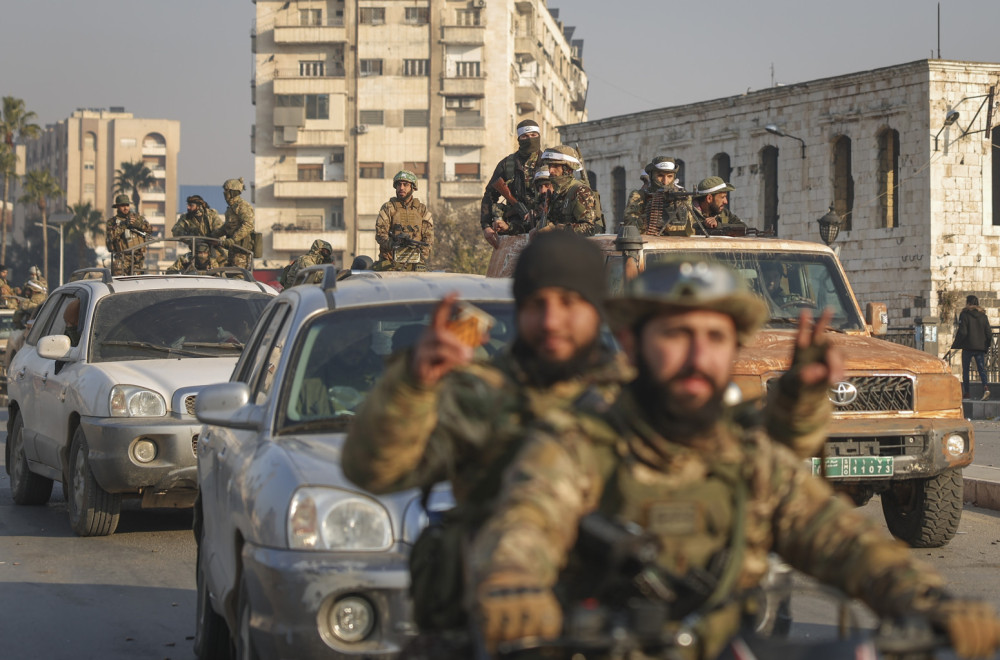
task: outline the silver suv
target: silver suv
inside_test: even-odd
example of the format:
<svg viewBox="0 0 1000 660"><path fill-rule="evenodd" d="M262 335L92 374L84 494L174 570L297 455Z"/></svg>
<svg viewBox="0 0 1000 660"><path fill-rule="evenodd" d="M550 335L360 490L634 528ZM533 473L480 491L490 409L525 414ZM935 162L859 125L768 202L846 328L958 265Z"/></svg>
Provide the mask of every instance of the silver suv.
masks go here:
<svg viewBox="0 0 1000 660"><path fill-rule="evenodd" d="M195 512L195 533L199 543L197 567L198 613L195 649L199 658L245 657L268 658L392 658L415 631L408 592L408 553L427 520L417 490L378 497L358 489L340 471L340 449L354 412L382 372L386 357L413 344L426 326L435 303L452 291L498 318L484 351L499 351L513 335L510 280L438 273L412 274L358 272L336 282L334 268L315 267L324 282L288 288L273 301L258 324L230 382L205 388L198 400L197 417L205 423L198 452L199 500ZM432 492L427 509L445 509L453 505L448 489Z"/></svg>

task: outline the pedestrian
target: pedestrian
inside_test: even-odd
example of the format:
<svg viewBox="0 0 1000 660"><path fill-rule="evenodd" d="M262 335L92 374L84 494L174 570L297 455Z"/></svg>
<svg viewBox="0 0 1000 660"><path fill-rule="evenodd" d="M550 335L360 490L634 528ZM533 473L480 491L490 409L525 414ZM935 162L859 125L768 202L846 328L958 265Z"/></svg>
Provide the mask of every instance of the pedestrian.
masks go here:
<svg viewBox="0 0 1000 660"><path fill-rule="evenodd" d="M959 315L959 326L951 346L952 349L961 349L963 377L962 382L963 398L968 398L970 394L970 366L974 360L983 386L983 393L981 399L985 401L990 398L990 392L988 388L988 376L985 357L992 344L993 339L992 330L985 310L979 306L978 296L970 294L966 299L966 306Z"/></svg>

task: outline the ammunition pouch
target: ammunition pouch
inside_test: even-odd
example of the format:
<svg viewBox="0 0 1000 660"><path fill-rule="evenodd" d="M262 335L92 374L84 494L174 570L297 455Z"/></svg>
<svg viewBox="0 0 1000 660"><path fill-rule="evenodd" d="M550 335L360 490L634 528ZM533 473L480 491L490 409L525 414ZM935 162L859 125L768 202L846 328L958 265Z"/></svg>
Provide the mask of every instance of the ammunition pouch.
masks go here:
<svg viewBox="0 0 1000 660"><path fill-rule="evenodd" d="M421 631L444 630L460 628L466 626L466 614L464 608L463 544L465 527L459 518L445 513L425 528L413 546L409 559L411 580L410 591L414 606L414 618Z"/></svg>

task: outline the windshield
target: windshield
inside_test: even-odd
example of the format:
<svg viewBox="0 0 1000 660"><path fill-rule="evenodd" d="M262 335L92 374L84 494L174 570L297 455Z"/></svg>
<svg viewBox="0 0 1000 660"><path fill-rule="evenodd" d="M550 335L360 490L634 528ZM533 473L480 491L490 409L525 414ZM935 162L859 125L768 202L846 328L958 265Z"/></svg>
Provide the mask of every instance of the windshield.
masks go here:
<svg viewBox="0 0 1000 660"><path fill-rule="evenodd" d="M343 430L383 371L386 359L390 354L413 345L427 326L434 303L419 303L376 306L328 312L316 318L300 331L287 374L278 422L278 433L304 433ZM496 319L489 341L475 352L478 358L487 358L502 350L513 338L513 302L472 302Z"/></svg>
<svg viewBox="0 0 1000 660"><path fill-rule="evenodd" d="M96 306L91 341L91 362L200 357L238 356L254 325L271 297L263 293L202 289L169 289L115 294L102 298Z"/></svg>
<svg viewBox="0 0 1000 660"><path fill-rule="evenodd" d="M687 258L710 259L723 262L736 269L743 277L752 291L765 300L771 312L770 326L795 325L802 309L812 309L816 315L827 306L833 310L832 329L844 331L861 331L865 327L843 277L833 258L828 254L786 252L750 251L683 252L671 251L646 252L646 269L660 263L673 262Z"/></svg>

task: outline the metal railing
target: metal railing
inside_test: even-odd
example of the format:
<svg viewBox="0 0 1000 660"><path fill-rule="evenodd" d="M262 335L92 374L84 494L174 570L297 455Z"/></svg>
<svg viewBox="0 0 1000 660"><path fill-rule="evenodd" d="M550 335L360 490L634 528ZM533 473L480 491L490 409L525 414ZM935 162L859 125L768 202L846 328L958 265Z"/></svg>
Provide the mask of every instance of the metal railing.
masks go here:
<svg viewBox="0 0 1000 660"><path fill-rule="evenodd" d="M1000 383L1000 326L991 326L991 330L994 336L994 341L986 353L985 360L988 383ZM882 339L895 343L915 348L920 348L917 344L917 332L915 327L907 328L890 328ZM956 374L962 376L961 349L945 351L943 358ZM970 370L970 382L975 383L980 382L976 361L972 360ZM945 350L942 345L941 350Z"/></svg>

